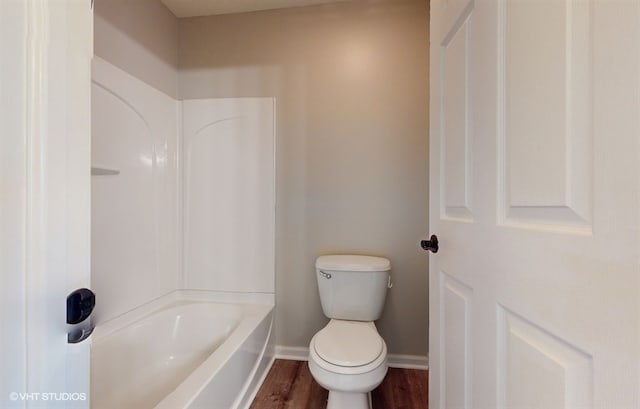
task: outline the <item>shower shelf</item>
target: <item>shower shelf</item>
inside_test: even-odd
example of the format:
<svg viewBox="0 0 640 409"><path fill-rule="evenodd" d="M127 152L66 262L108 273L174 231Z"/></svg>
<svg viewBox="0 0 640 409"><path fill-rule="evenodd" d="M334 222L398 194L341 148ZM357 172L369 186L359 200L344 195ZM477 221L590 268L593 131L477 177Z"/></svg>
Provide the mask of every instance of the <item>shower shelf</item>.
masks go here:
<svg viewBox="0 0 640 409"><path fill-rule="evenodd" d="M92 165L91 170L91 175L102 176L108 176L121 174L119 170L100 167L93 167Z"/></svg>

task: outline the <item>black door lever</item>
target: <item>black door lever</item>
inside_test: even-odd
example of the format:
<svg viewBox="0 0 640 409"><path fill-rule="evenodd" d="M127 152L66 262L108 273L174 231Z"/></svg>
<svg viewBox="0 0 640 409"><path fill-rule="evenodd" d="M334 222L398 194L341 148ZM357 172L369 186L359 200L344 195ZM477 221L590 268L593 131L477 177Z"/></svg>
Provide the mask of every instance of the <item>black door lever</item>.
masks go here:
<svg viewBox="0 0 640 409"><path fill-rule="evenodd" d="M434 253L437 253L439 248L438 243L438 239L436 235L431 235L430 240L422 240L420 244L421 244L422 249L426 251L430 251Z"/></svg>

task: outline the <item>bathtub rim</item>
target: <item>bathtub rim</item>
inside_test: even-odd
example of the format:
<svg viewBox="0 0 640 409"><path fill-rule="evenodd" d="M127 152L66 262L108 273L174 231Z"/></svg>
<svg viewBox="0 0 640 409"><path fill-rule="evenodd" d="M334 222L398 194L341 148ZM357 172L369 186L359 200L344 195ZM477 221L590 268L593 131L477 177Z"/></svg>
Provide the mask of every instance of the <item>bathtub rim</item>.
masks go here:
<svg viewBox="0 0 640 409"><path fill-rule="evenodd" d="M254 315L249 319L243 320L238 327L217 350L213 353L184 380L176 389L165 396L153 409L196 409L191 406L211 382L226 366L231 359L242 349L254 334L263 324L267 326L266 337L262 340L261 350L257 360L253 365L245 382L236 393L229 409L240 409L240 405L245 402L248 395L253 392L250 387L256 377L263 378L259 370L264 359L270 361L272 357L268 353L273 334L274 314L274 308L266 309L266 305L260 305L248 313Z"/></svg>
<svg viewBox="0 0 640 409"><path fill-rule="evenodd" d="M191 290L175 290L169 293L152 300L126 312L101 323L96 323L95 329L91 336L91 344L101 342L115 332L120 330L158 312L180 305L201 302L245 305L261 305L265 307L275 307L275 295L271 293L243 293L211 291ZM97 297L99 301L99 293Z"/></svg>
<svg viewBox="0 0 640 409"><path fill-rule="evenodd" d="M241 307L243 312L240 322L224 342L210 355L205 359L173 390L168 392L152 409L188 409L196 399L233 356L244 346L246 341L266 322L268 329L266 339L260 339L263 344L261 353L251 371L252 377L246 379L252 383L239 391L234 403L236 406L246 401L246 394L252 394L252 386L255 382L255 377L263 377L258 368L263 369L265 361L268 362L267 371L273 358L273 330L275 311L275 298L273 294L259 293L230 293L190 290L177 290L149 302L110 320L98 326L92 335L92 346L106 341L116 332L154 315L177 306L199 303L229 304Z"/></svg>

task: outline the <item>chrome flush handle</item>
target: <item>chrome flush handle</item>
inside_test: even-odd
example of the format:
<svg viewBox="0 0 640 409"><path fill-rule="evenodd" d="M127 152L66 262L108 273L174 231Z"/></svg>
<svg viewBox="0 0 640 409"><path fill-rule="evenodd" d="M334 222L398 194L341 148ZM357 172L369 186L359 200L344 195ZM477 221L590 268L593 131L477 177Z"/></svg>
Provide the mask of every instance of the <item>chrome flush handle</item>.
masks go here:
<svg viewBox="0 0 640 409"><path fill-rule="evenodd" d="M320 270L319 273L326 279L331 279L332 277L333 276L329 273L323 272L325 271Z"/></svg>

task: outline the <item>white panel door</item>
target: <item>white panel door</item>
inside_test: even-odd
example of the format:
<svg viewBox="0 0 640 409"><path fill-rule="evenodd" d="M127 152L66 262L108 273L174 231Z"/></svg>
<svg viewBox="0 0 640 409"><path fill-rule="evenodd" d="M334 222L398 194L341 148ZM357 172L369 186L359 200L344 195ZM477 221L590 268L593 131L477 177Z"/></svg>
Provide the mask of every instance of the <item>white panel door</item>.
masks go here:
<svg viewBox="0 0 640 409"><path fill-rule="evenodd" d="M71 345L67 342L66 297L72 290L89 286L90 227L89 210L90 188L90 63L92 52L92 13L90 0L0 0L0 408L89 408L89 341Z"/></svg>
<svg viewBox="0 0 640 409"><path fill-rule="evenodd" d="M640 404L640 70L640 3L636 0L431 0L431 230L439 236L440 250L430 259L430 409L501 409L638 408Z"/></svg>

